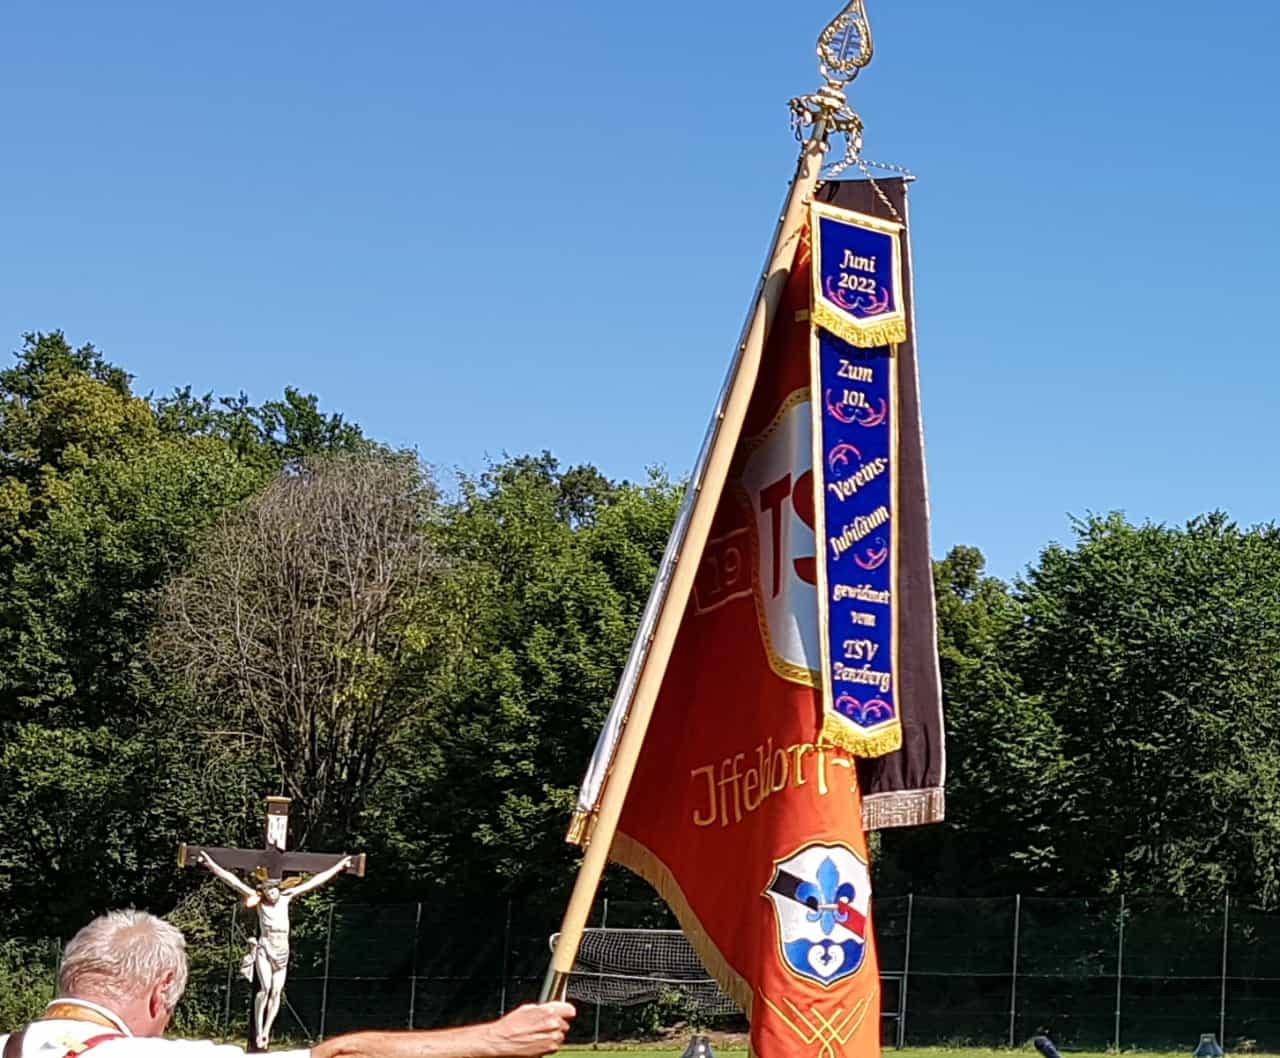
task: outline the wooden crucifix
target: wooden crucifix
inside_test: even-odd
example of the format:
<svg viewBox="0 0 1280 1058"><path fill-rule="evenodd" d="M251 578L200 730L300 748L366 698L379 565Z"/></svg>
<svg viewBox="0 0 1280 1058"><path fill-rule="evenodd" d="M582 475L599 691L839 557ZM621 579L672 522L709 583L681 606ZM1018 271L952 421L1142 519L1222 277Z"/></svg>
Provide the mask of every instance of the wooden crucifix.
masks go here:
<svg viewBox="0 0 1280 1058"><path fill-rule="evenodd" d="M287 874L316 874L334 865L345 854L296 852L286 852L290 797L267 797L266 844L263 849L252 850L184 844L179 847L178 860L180 866L196 865L201 852L214 859L222 866L268 879L283 880ZM351 856L345 872L364 878L366 863L365 854Z"/></svg>
<svg viewBox="0 0 1280 1058"><path fill-rule="evenodd" d="M344 871L363 878L366 864L365 855L295 852L286 852L289 797L267 797L266 847L256 850L188 845L179 846L179 866L201 865L242 897L246 907L258 909L259 934L241 965L241 973L251 981L256 974L259 987L254 1001L254 1042L259 1050L267 1049L271 1029L281 1003L289 956L289 905L293 899L320 887ZM251 879L252 885L238 875L237 871Z"/></svg>

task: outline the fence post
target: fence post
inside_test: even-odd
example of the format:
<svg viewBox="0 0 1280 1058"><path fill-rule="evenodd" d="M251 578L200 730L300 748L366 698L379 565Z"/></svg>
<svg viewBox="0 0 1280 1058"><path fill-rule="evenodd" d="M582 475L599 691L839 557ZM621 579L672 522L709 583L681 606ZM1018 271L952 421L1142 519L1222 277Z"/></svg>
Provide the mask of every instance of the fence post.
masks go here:
<svg viewBox="0 0 1280 1058"><path fill-rule="evenodd" d="M1220 1009L1218 1042L1225 1048L1225 1029L1227 982L1230 898L1229 893L1224 895L1222 943L1221 976Z"/></svg>
<svg viewBox="0 0 1280 1058"><path fill-rule="evenodd" d="M603 985L603 961L602 963L602 971L598 979L596 1004L594 1024L593 1049L598 1049L600 1029ZM607 929L608 905L608 897L603 897L601 929Z"/></svg>
<svg viewBox="0 0 1280 1058"><path fill-rule="evenodd" d="M502 967L502 978L500 990L500 1006L499 1017L503 1016L506 1012L509 969L510 939L512 915L512 900L508 897L504 933Z"/></svg>
<svg viewBox="0 0 1280 1058"><path fill-rule="evenodd" d="M1122 992L1125 911L1125 896L1121 893L1118 920L1118 939L1114 1021L1114 1035L1113 1046L1116 1051L1120 1050L1120 1035Z"/></svg>
<svg viewBox="0 0 1280 1058"><path fill-rule="evenodd" d="M227 972L224 1003L222 1036L224 1041L229 1038L229 1027L231 1007L231 997L234 980L234 968L235 964L234 949L234 937L238 905L233 903L231 907L227 938Z"/></svg>
<svg viewBox="0 0 1280 1058"><path fill-rule="evenodd" d="M420 925L422 912L422 905L419 901L416 906L415 923L412 945L412 960L411 969L408 1026L411 1031L415 1028L415 1012L419 942Z"/></svg>
<svg viewBox="0 0 1280 1058"><path fill-rule="evenodd" d="M907 1005L912 931L914 893L909 893L908 898L903 971L899 1000L899 1011L896 1046L901 1050L905 1044Z"/></svg>
<svg viewBox="0 0 1280 1058"><path fill-rule="evenodd" d="M332 933L335 905L331 903L328 919L325 949L320 1018L319 1031L319 1038L324 1040L327 1009L327 995L328 991Z"/></svg>
<svg viewBox="0 0 1280 1058"><path fill-rule="evenodd" d="M1020 927L1021 893L1015 895L1015 913L1013 935L1013 946L1010 1007L1008 1044L1010 1048L1015 1047L1015 1032L1017 989L1017 979L1019 955Z"/></svg>

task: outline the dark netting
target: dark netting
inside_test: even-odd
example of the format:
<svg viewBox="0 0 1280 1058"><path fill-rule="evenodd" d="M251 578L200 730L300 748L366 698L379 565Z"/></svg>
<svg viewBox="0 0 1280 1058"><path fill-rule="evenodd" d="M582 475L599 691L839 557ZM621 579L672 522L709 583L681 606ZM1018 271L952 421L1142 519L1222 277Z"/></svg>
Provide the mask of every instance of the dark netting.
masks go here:
<svg viewBox="0 0 1280 1058"><path fill-rule="evenodd" d="M649 1003L675 1004L689 1013L706 1018L726 1017L740 1013L737 1005L723 993L707 972L691 943L680 930L660 930L617 928L595 928L585 930L568 987L569 998L578 1002L626 1007Z"/></svg>

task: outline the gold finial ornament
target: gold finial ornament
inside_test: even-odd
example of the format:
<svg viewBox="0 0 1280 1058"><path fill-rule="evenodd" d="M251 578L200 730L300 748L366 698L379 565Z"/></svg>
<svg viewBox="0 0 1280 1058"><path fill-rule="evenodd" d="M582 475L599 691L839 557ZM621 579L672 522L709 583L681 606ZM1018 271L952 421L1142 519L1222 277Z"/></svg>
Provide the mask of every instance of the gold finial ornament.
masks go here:
<svg viewBox="0 0 1280 1058"><path fill-rule="evenodd" d="M790 100L793 127L799 137L812 126L812 139L824 140L832 134L843 134L846 138L845 158L838 168L842 169L857 161L862 147L863 124L859 116L848 104L844 89L873 58L873 40L864 0L850 0L842 11L828 24L819 37L817 45L820 72L826 82L817 92Z"/></svg>
<svg viewBox="0 0 1280 1058"><path fill-rule="evenodd" d="M824 30L818 40L817 50L820 61L820 71L829 83L847 84L855 78L862 68L868 65L873 56L873 45L870 26L863 0L853 0Z"/></svg>

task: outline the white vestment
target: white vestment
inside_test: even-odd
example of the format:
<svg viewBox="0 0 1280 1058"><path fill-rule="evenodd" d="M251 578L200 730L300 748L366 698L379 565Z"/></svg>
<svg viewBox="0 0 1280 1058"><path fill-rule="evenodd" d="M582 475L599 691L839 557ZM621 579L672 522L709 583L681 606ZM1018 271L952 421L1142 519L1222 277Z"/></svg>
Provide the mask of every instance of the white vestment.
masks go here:
<svg viewBox="0 0 1280 1058"><path fill-rule="evenodd" d="M65 1019L34 1021L28 1026L22 1040L21 1058L62 1058L79 1045L98 1036L119 1032L123 1038L108 1040L94 1046L85 1058L211 1058L245 1058L245 1053L241 1048L228 1044L216 1044L210 1041L173 1040L156 1037L135 1037L114 1013L99 1005L76 999L58 999L58 1005L70 1004L86 1008L110 1020L114 1028L94 1022ZM271 1058L310 1058L310 1050L271 1051ZM0 1051L8 1040L8 1035L0 1035Z"/></svg>

